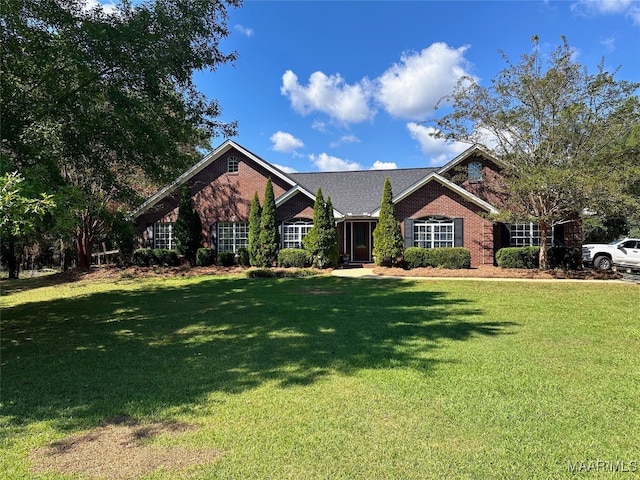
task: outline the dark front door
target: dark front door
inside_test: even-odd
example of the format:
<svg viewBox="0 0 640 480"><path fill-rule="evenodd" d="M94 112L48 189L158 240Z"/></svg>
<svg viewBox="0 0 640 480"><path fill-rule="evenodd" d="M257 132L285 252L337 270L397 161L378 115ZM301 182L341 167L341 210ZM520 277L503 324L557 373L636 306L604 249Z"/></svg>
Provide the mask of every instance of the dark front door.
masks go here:
<svg viewBox="0 0 640 480"><path fill-rule="evenodd" d="M353 246L354 250L353 255L353 261L360 262L366 262L370 261L370 224L367 222L355 222L353 225Z"/></svg>

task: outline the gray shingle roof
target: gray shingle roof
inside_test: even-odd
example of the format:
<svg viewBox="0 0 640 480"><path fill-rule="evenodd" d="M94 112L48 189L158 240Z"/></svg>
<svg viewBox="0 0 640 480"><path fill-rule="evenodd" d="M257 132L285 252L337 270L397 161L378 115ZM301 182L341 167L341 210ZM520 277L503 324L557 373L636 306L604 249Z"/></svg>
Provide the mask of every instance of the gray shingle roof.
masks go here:
<svg viewBox="0 0 640 480"><path fill-rule="evenodd" d="M301 173L294 173L288 174L292 179L315 196L320 186L325 199L330 196L335 209L344 214L361 215L370 213L380 207L385 178L389 177L394 195L400 193L431 173L436 172L439 168L413 168L409 169L379 170Z"/></svg>

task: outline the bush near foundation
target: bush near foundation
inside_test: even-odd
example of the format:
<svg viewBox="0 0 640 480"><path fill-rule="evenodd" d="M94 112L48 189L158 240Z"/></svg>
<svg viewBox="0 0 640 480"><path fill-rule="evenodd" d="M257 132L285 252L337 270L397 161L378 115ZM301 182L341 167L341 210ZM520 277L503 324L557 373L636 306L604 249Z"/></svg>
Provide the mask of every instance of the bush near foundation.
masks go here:
<svg viewBox="0 0 640 480"><path fill-rule="evenodd" d="M218 264L221 266L227 267L234 266L235 264L235 253L233 252L221 252L218 256Z"/></svg>
<svg viewBox="0 0 640 480"><path fill-rule="evenodd" d="M180 263L180 259L175 251L167 249L138 249L133 254L132 261L134 265L141 266L178 266Z"/></svg>
<svg viewBox="0 0 640 480"><path fill-rule="evenodd" d="M211 248L201 248L197 250L196 257L196 266L206 267L214 265L216 261L216 253L215 249Z"/></svg>
<svg viewBox="0 0 640 480"><path fill-rule="evenodd" d="M470 251L466 248L459 247L433 248L409 247L404 251L404 264L409 269L424 267L430 267L454 269L470 268L471 260Z"/></svg>
<svg viewBox="0 0 640 480"><path fill-rule="evenodd" d="M496 261L497 265L503 268L535 269L539 268L539 258L540 246L531 246L529 247L508 247L500 249L496 254ZM576 247L570 247L554 246L547 248L548 256L549 268L574 269L580 268L582 262L581 249Z"/></svg>
<svg viewBox="0 0 640 480"><path fill-rule="evenodd" d="M306 249L286 248L280 250L278 253L278 267L282 267L287 268L292 267L303 268L310 267L312 263L312 255Z"/></svg>

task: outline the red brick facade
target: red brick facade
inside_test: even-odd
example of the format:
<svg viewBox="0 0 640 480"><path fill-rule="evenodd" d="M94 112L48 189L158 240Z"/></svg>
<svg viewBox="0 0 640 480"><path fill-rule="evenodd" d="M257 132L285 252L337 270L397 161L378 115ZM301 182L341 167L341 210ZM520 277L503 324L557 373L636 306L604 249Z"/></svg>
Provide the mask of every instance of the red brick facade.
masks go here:
<svg viewBox="0 0 640 480"><path fill-rule="evenodd" d="M277 214L280 222L297 219L313 219L314 198L291 178L237 145L230 142L213 156L194 167L194 172L185 174L171 187L151 198L136 215L136 224L142 235L141 245L146 245L146 232L157 222L175 222L177 215L179 183L189 181L195 206L202 220L204 246L210 246L212 226L219 222L247 222L253 196L257 192L262 205L267 178L271 178L277 205ZM488 214L506 203L499 164L473 151L467 158L463 156L423 179L416 178L415 189L396 202L396 212L408 245L414 232L405 232L405 223L437 217L451 220L454 224L457 241L470 250L472 266L493 264L495 252L500 248L509 245L509 226L489 221ZM375 217L337 217L340 252L348 252L354 245L355 225L366 223L372 227L376 221ZM562 226L563 243L567 245L579 245L581 238L581 226L578 221ZM228 162L229 157L236 157L231 169ZM469 173L473 170L476 178L469 180ZM368 250L372 251L368 241Z"/></svg>

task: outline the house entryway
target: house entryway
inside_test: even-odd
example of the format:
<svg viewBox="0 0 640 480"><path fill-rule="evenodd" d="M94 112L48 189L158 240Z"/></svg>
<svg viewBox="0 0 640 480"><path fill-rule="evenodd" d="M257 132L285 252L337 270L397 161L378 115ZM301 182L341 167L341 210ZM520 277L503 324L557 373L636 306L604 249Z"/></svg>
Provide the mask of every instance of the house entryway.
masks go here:
<svg viewBox="0 0 640 480"><path fill-rule="evenodd" d="M346 221L344 230L345 234L343 239L342 251L349 252L349 262L356 263L371 263L373 259L372 253L373 243L372 233L376 225L376 221L367 220L361 221L356 220L354 221Z"/></svg>

